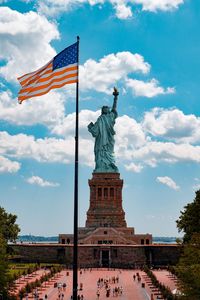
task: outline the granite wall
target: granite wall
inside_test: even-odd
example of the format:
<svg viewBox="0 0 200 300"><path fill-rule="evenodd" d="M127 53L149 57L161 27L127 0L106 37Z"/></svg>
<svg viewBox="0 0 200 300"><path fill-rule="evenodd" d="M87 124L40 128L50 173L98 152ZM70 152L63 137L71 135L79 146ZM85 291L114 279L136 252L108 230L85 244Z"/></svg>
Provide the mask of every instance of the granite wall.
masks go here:
<svg viewBox="0 0 200 300"><path fill-rule="evenodd" d="M78 250L79 265L82 267L99 267L103 266L120 267L124 268L141 266L145 264L150 264L156 266L165 266L169 264L175 264L178 260L181 250L181 246L175 245L109 245L100 245L79 245ZM51 244L23 244L15 244L11 245L16 255L15 260L22 262L29 262L62 263L72 267L73 253L73 245Z"/></svg>

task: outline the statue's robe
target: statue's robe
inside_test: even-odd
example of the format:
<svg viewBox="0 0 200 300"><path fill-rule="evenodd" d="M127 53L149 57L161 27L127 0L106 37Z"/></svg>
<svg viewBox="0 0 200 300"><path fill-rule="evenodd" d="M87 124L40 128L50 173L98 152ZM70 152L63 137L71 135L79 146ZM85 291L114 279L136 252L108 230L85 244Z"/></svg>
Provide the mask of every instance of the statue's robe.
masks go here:
<svg viewBox="0 0 200 300"><path fill-rule="evenodd" d="M115 120L117 116L117 112L116 111L112 111L107 114L102 114L97 120L94 125L89 128L89 131L95 139L95 145L94 149L95 157L95 162L96 164L94 172L118 172L118 170L115 164L114 155L113 157L114 147L114 137L115 133L114 128Z"/></svg>

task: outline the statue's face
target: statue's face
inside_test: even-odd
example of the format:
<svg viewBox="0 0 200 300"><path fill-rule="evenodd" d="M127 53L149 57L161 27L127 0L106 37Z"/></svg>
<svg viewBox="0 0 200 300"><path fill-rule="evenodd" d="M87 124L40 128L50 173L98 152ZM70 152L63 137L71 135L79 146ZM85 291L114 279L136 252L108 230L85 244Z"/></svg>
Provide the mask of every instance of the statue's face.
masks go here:
<svg viewBox="0 0 200 300"><path fill-rule="evenodd" d="M107 106L103 106L102 109L102 114L108 114L110 111L109 107Z"/></svg>

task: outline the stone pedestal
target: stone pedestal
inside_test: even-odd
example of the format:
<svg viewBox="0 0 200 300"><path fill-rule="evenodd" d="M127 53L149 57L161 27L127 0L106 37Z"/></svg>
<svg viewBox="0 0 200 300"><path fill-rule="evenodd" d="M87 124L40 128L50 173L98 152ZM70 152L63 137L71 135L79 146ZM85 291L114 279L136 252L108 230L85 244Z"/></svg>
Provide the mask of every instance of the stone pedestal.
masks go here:
<svg viewBox="0 0 200 300"><path fill-rule="evenodd" d="M123 181L120 177L120 173L93 173L93 176L91 180L89 180L90 194L90 205L89 209L87 213L86 228L109 227L127 227L125 219L125 213L122 207L122 193Z"/></svg>

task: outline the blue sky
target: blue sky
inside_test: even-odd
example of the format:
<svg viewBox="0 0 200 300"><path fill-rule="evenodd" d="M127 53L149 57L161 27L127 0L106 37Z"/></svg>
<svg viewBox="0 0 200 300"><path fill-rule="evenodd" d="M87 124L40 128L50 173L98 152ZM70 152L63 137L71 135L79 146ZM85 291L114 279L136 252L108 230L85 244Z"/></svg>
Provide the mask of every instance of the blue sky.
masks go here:
<svg viewBox="0 0 200 300"><path fill-rule="evenodd" d="M17 214L22 234L49 235L72 232L73 228L74 125L75 97L75 86L71 85L52 91L46 95L26 101L21 105L16 102L19 85L16 78L26 73L37 70L63 49L76 41L76 36L80 35L80 170L79 225L84 227L89 201L89 193L88 180L91 176L94 165L93 149L94 141L87 131L87 125L98 117L101 105L112 105L112 87L117 86L120 92L118 104L118 118L115 126L116 132L115 155L117 164L124 182L123 201L128 226L134 226L136 233L151 233L155 236L178 236L175 221L186 203L191 202L200 186L200 117L199 95L200 67L200 38L199 34L200 8L198 1L182 0L71 0L4 1L0 0L0 188L1 192L0 203L7 211Z"/></svg>

